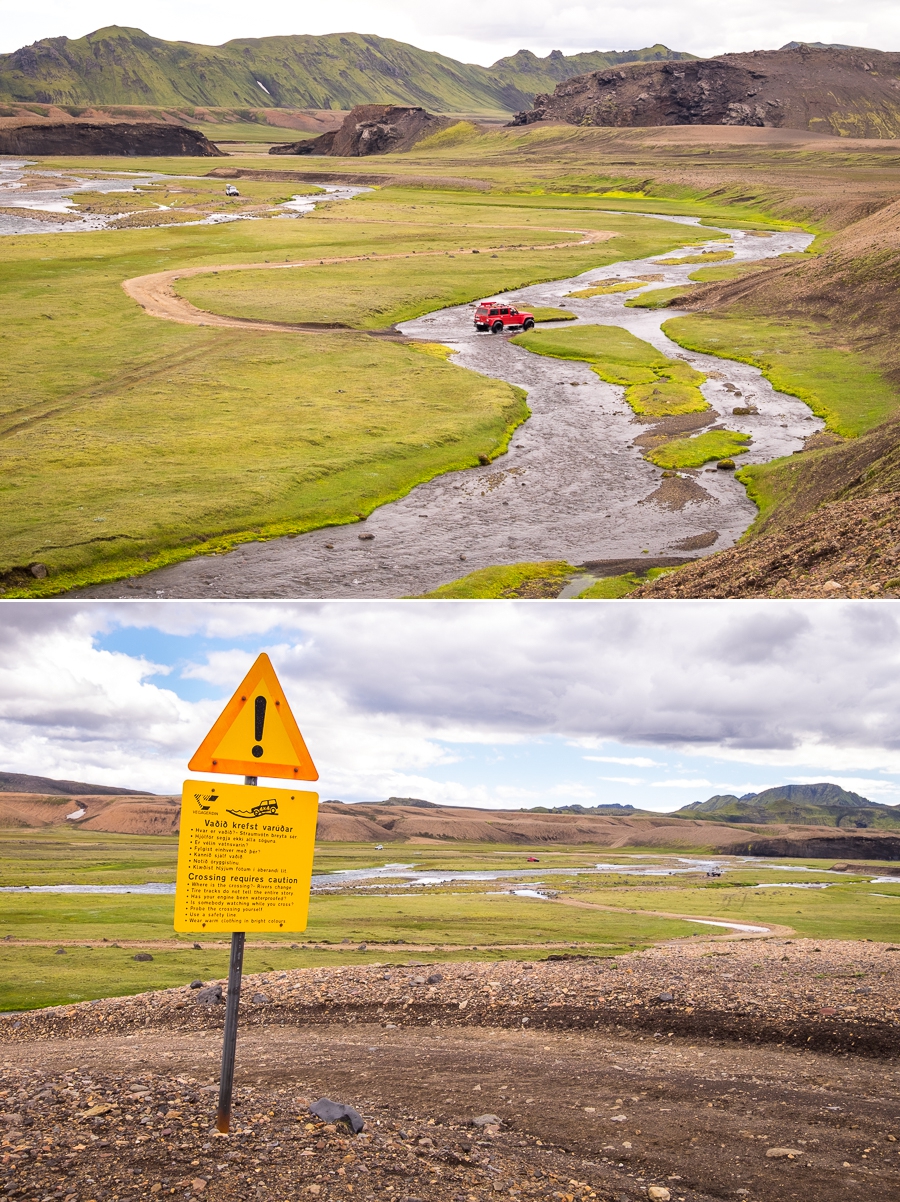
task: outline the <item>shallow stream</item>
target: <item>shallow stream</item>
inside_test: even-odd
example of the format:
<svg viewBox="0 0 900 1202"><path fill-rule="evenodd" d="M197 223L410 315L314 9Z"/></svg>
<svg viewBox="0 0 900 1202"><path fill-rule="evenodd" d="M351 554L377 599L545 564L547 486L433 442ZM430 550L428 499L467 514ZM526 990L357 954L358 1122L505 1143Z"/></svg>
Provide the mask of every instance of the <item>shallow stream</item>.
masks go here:
<svg viewBox="0 0 900 1202"><path fill-rule="evenodd" d="M610 575L609 561L680 561L732 545L754 519L757 510L733 474L710 466L663 480L661 469L646 461L634 441L649 430L624 402L624 389L602 382L586 363L541 357L511 343L509 337L474 332L472 304L444 309L398 326L409 337L452 346L454 362L486 376L502 379L526 389L532 416L515 432L508 453L489 465L445 474L412 490L407 497L378 509L366 521L364 542L358 525L324 529L294 538L244 544L226 555L203 556L124 582L81 590L82 595L197 597L397 597L421 594L476 569L492 565L553 560L588 566L570 593L581 591L595 574ZM756 368L680 349L659 327L681 311L625 308L631 292L575 300L567 294L601 281L654 275L644 289L682 284L698 265L663 266L656 260L680 255L676 252L590 270L579 276L519 289L504 295L520 307L555 306L577 313L578 323L620 325L672 357L684 359L709 377L702 390L711 407L707 423L750 434L753 442L739 464L761 463L797 451L822 424L800 400L775 391ZM730 241L713 240L684 253L733 249L735 262L765 259L806 248L813 236L797 231L764 235L728 229ZM734 407L755 407L755 414L733 416ZM659 218L696 226L699 218Z"/></svg>

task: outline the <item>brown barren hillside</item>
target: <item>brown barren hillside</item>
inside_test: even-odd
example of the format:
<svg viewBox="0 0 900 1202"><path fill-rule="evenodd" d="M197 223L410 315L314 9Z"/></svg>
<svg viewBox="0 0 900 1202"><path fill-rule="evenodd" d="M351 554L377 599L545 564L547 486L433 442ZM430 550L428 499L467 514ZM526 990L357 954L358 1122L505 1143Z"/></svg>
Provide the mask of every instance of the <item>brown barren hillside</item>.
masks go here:
<svg viewBox="0 0 900 1202"><path fill-rule="evenodd" d="M900 836L865 830L847 831L790 824L737 824L643 813L626 816L579 814L533 814L525 812L448 807L423 810L415 806L368 804L352 805L329 800L321 805L316 839L322 842L386 843L486 843L535 847L585 845L614 850L634 847L700 849L723 854L752 854L822 858L839 857L860 860L900 860ZM171 835L179 832L180 796L156 796L143 800L134 796L80 796L76 798L29 794L1 794L0 799L0 827L35 828L65 825L101 832L147 835Z"/></svg>
<svg viewBox="0 0 900 1202"><path fill-rule="evenodd" d="M900 132L900 54L854 49L818 49L802 45L789 49L732 54L706 60L638 63L591 72L560 82L552 94L536 95L533 108L515 116L516 125L552 120L578 125L621 126L707 125L764 126L809 130L844 136L895 138Z"/></svg>

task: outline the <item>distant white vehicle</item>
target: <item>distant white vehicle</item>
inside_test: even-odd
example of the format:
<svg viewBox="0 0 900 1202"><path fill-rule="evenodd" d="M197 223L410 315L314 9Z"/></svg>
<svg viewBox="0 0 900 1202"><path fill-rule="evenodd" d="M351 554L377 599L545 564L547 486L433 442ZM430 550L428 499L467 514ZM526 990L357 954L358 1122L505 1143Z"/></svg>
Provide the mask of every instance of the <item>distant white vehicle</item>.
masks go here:
<svg viewBox="0 0 900 1202"><path fill-rule="evenodd" d="M375 846L375 850L383 850L383 845L379 844Z"/></svg>
<svg viewBox="0 0 900 1202"><path fill-rule="evenodd" d="M232 184L228 184L225 188L225 194L228 196L240 196L239 191L236 186Z"/></svg>

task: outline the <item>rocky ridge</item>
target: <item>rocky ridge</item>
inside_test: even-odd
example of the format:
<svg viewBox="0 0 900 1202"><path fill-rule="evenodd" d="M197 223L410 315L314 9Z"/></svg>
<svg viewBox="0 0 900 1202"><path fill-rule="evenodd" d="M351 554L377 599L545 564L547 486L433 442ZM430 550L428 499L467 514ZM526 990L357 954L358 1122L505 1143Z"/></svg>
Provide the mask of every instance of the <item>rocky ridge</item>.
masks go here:
<svg viewBox="0 0 900 1202"><path fill-rule="evenodd" d="M543 121L560 121L576 125L649 127L671 125L719 125L793 128L838 135L875 138L900 137L900 54L851 49L815 48L802 44L789 49L725 55L691 62L636 63L592 72L560 82L553 93L536 95L533 108L516 114L514 126Z"/></svg>

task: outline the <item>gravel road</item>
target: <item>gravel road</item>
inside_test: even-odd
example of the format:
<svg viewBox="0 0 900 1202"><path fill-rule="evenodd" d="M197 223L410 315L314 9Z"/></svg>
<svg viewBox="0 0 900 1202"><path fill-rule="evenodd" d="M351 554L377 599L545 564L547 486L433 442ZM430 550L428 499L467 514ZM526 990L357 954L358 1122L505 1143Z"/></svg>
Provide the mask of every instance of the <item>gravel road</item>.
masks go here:
<svg viewBox="0 0 900 1202"><path fill-rule="evenodd" d="M198 1002L199 989L179 989L4 1017L0 1025L0 1122L3 1128L1 1196L38 1202L138 1202L157 1197L276 1202L299 1198L408 1202L476 1202L499 1197L697 1202L725 1198L764 1202L864 1202L900 1196L900 1132L898 1054L900 953L883 944L786 940L754 944L695 943L653 949L614 960L388 965L274 972L245 979L238 1049L235 1121L227 1138L212 1130L223 1006ZM322 1095L352 1105L367 1121L362 1135L314 1120L307 1106Z"/></svg>

